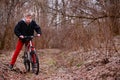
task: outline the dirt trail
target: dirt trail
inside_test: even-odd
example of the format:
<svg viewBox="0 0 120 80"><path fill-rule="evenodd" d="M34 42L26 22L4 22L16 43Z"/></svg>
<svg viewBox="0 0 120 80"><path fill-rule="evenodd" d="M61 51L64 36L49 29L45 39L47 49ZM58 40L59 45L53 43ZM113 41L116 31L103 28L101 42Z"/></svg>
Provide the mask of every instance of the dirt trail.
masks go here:
<svg viewBox="0 0 120 80"><path fill-rule="evenodd" d="M39 56L40 64L40 71L39 75L36 75L31 72L27 73L25 71L23 64L22 58L21 58L23 54L21 53L18 58L14 67L15 70L14 71L10 71L8 68L8 65L11 58L11 54L14 52L8 52L2 51L0 55L0 80L120 80L120 57L118 52L116 52L113 56L106 58L105 54L100 55L99 51L96 50L96 51L83 52L79 51L69 52L71 51L62 51L58 49L45 49L43 50L39 50L37 51Z"/></svg>

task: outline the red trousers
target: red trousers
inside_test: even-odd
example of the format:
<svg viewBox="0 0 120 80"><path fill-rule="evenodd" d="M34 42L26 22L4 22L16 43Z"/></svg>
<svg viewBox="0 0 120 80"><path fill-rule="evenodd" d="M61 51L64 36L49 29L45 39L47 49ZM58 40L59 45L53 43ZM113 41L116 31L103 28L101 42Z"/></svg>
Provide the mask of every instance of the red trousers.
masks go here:
<svg viewBox="0 0 120 80"><path fill-rule="evenodd" d="M12 59L10 63L10 64L14 65L19 54L24 44L28 43L29 42L24 43L19 39L16 46L16 51L15 49L14 53L12 57ZM32 42L32 44L33 44L33 43Z"/></svg>

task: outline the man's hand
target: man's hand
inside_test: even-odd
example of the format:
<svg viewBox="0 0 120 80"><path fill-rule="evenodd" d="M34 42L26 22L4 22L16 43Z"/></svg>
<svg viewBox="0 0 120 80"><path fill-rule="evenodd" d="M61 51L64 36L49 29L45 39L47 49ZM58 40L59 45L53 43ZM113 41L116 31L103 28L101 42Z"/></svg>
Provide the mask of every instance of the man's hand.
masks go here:
<svg viewBox="0 0 120 80"><path fill-rule="evenodd" d="M38 37L40 37L40 34L37 34Z"/></svg>
<svg viewBox="0 0 120 80"><path fill-rule="evenodd" d="M20 35L19 38L23 39L25 37L22 35Z"/></svg>

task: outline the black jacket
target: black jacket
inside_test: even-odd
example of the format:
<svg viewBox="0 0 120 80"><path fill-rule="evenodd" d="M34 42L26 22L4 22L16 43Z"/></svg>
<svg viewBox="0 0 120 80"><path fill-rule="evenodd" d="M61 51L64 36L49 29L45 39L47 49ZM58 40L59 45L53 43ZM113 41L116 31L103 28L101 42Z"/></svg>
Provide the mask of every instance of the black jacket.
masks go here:
<svg viewBox="0 0 120 80"><path fill-rule="evenodd" d="M35 21L32 20L30 24L28 26L25 21L21 20L21 22L20 20L16 26L15 25L14 33L17 34L15 35L19 37L20 35L27 36L33 36L34 34L34 30L38 33L36 34L41 34L41 28L37 25ZM24 40L23 39L23 41L24 41Z"/></svg>

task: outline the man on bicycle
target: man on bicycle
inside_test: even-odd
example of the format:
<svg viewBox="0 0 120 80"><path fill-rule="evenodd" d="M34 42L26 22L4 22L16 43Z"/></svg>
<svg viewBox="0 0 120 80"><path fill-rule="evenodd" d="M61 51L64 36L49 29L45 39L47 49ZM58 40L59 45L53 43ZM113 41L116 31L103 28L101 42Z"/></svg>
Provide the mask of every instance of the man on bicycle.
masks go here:
<svg viewBox="0 0 120 80"><path fill-rule="evenodd" d="M17 58L17 57L19 54L24 44L26 44L28 41L23 37L26 36L33 36L34 34L34 29L37 33L37 36L40 36L41 34L41 27L40 29L39 24L38 26L34 20L32 20L32 14L31 13L27 13L23 16L25 17L20 21L18 23L15 27L14 30L15 35L19 38L17 43L16 48L12 57L12 59L9 65L10 70L12 70Z"/></svg>

